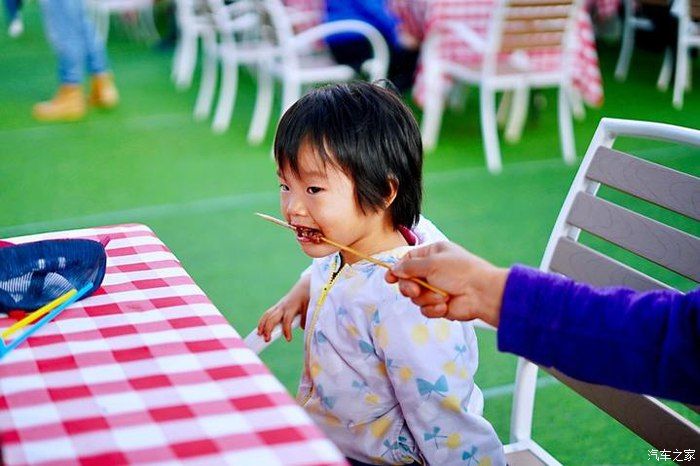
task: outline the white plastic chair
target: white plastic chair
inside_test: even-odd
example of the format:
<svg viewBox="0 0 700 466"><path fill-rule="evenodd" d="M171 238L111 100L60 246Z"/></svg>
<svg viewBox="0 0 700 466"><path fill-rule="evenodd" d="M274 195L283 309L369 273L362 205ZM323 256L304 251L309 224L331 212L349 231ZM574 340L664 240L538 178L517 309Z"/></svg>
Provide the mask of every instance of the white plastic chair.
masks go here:
<svg viewBox="0 0 700 466"><path fill-rule="evenodd" d="M356 75L351 67L337 64L320 42L325 37L342 32L356 32L365 36L370 42L373 52L373 58L365 63L370 79L374 80L386 77L389 61L388 47L380 33L369 24L359 21L341 21L315 25L321 18L316 18L317 12L308 12L285 6L280 0L260 0L236 2L232 5L224 6L222 0L209 0L211 5L219 37L218 43L209 36L205 36L207 57L204 64L202 85L195 109L195 115L199 118L207 117L216 84L216 73L217 61L222 64L222 82L212 127L215 132L222 132L229 128L235 104L239 66L247 66L256 73L257 92L253 116L248 133L248 141L252 144L260 143L264 139L272 111L275 77L282 81L282 113L301 96L302 86L318 83L350 81ZM246 3L254 8L235 8L236 3ZM253 28L257 29L254 33L246 35L243 31ZM254 12L256 20L243 19ZM304 31L296 32L305 26Z"/></svg>
<svg viewBox="0 0 700 466"><path fill-rule="evenodd" d="M645 257L696 282L700 281L700 239L696 236L682 232L596 197L600 184L606 185L700 222L700 205L695 201L700 193L700 179L611 149L617 137L623 136L667 141L700 147L700 131L663 124L603 118L600 123L565 200L547 244L540 267L543 271L559 273L595 286L624 286L639 290L649 290L668 286L578 242L580 231L585 230ZM700 428L654 398L574 380L552 369L546 369L550 373L659 450L696 450L700 442ZM538 367L525 359L518 358L510 423L510 443L504 447L509 466L532 466L561 465L532 439L532 428ZM253 331L245 339L245 344L258 354L281 335L282 331L279 325L272 333L271 342L267 343ZM476 320L476 327L494 329ZM298 327L300 318L296 317L292 325ZM688 405L691 409L700 412L700 407ZM660 245L659 238L666 241Z"/></svg>
<svg viewBox="0 0 700 466"><path fill-rule="evenodd" d="M445 21L433 27L423 47L422 57L425 74L426 97L421 128L425 150L433 150L437 143L445 101L445 78L480 86L481 123L487 166L492 173L500 173L502 166L497 130L496 91L513 91L513 107L507 131L510 139L518 139L526 113L528 93L533 88L558 88L559 133L565 162L573 163L575 156L571 103L574 97L571 70L575 18L582 0L498 0L492 15L487 39L482 38L465 24L454 21ZM449 35L463 42L483 57L480 68L474 68L442 58L440 51L440 41ZM536 70L528 56L528 51L537 51L542 49L559 50L561 58L555 68L544 71Z"/></svg>
<svg viewBox="0 0 700 466"><path fill-rule="evenodd" d="M700 238L696 235L698 228L682 231L599 197L599 187L603 185L689 218L700 223L700 179L613 149L613 144L618 137L650 139L688 145L700 149L700 131L666 124L604 118L600 122L560 212L545 250L540 268L545 271L558 273L598 287L623 286L641 291L671 287L623 263L579 242L580 233L584 231L698 283L700 279ZM697 449L700 444L700 428L654 398L574 380L556 371L548 370L556 377L659 450ZM519 367L521 382L534 388L537 367L521 359ZM690 409L700 412L700 407L688 405Z"/></svg>
<svg viewBox="0 0 700 466"><path fill-rule="evenodd" d="M369 24L354 20L339 21L321 24L297 32L294 24L309 23L304 12L295 12L288 10L280 0L258 0L263 29L270 32L264 39L272 49L271 53L257 54L257 93L254 113L248 135L248 141L253 144L260 143L265 137L271 113L274 93L274 79L279 79L282 84L282 113L301 96L303 86L323 83L350 81L357 75L351 67L335 63L325 47L320 46L320 41L328 36L345 32L359 33L367 38L373 51L373 57L364 64L371 81L386 77L389 61L388 47L378 30ZM219 97L214 124L214 130L223 131L229 127L235 94L225 88ZM226 54L227 59L223 60L224 75L234 75L234 69L241 60L232 54Z"/></svg>
<svg viewBox="0 0 700 466"><path fill-rule="evenodd" d="M207 0L215 26L214 30L202 32L202 38L204 55L202 69L202 76L194 111L195 118L200 120L209 117L216 88L218 65L222 63L222 75L219 102L212 126L215 132L222 132L228 127L236 99L239 67L243 65L253 68L271 59L274 49L273 44L261 37L261 20L258 2L249 0L239 0L228 4L221 0Z"/></svg>
<svg viewBox="0 0 700 466"><path fill-rule="evenodd" d="M675 108L680 109L683 107L683 102L684 92L690 89L691 85L691 72L692 68L689 63L690 59L690 48L696 48L700 49L700 0L675 0L672 11L678 16L678 36L675 79L674 87L673 104Z"/></svg>
<svg viewBox="0 0 700 466"><path fill-rule="evenodd" d="M637 30L650 31L654 30L654 25L650 19L637 12L638 3L660 7L666 7L670 8L670 0L642 0L640 3L635 0L623 0L624 12L624 17L621 48L614 74L616 79L620 81L625 81L627 77L633 52ZM673 64L673 59L670 47L665 50L662 67L657 82L657 86L660 90L664 91L668 88Z"/></svg>
<svg viewBox="0 0 700 466"><path fill-rule="evenodd" d="M188 89L191 85L197 60L200 39L204 36L214 34L214 26L209 9L205 0L176 0L176 18L179 34L173 58L171 77L177 89L182 90Z"/></svg>
<svg viewBox="0 0 700 466"><path fill-rule="evenodd" d="M109 33L110 16L114 14L132 14L136 15L136 21L134 25L135 36L144 40L152 40L158 37L153 15L153 8L154 0L87 0L86 6L91 15L95 25L96 30L106 43Z"/></svg>

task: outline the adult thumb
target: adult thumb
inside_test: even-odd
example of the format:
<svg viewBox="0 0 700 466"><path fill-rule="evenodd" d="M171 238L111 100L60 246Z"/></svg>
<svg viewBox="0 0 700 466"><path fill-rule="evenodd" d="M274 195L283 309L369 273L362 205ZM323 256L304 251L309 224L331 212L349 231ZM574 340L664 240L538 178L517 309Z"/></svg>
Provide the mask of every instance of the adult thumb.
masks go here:
<svg viewBox="0 0 700 466"><path fill-rule="evenodd" d="M431 265L432 261L428 258L422 257L406 257L398 262L392 269L393 274L400 278L421 277L427 277L427 276L431 270Z"/></svg>

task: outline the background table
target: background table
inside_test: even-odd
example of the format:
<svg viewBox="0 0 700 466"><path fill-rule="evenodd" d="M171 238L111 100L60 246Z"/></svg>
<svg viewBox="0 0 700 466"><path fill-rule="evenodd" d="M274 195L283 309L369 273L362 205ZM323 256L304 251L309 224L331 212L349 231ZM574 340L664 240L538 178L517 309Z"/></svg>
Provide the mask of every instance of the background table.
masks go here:
<svg viewBox="0 0 700 466"><path fill-rule="evenodd" d="M183 269L178 260L149 228L139 224L52 233L11 239L14 244L41 239L71 238L109 239L107 271L101 288L90 297L74 304L0 362L0 437L5 465L48 465L154 463L265 465L345 464L343 457L299 407ZM0 317L0 327L5 328L13 321Z"/></svg>
<svg viewBox="0 0 700 466"><path fill-rule="evenodd" d="M438 27L442 21L462 21L478 34L486 38L487 30L496 0L388 0L389 7L399 19L406 30L420 41L424 40L433 27ZM574 88L578 90L584 102L593 106L600 106L603 101L603 88L595 41L593 26L588 12L582 8L577 18L576 37L576 48L573 63ZM448 37L440 43L440 53L450 60L473 67L478 67L481 61L481 55L470 48L462 41ZM530 54L531 62L536 69L546 70L558 66L562 58L558 51L543 50ZM285 4L298 10L314 12L318 22L325 17L325 0L285 0ZM413 96L417 103L422 106L424 97L423 71L419 63L416 75ZM600 3L620 1L618 0L596 0ZM306 26L314 25L309 22Z"/></svg>
<svg viewBox="0 0 700 466"><path fill-rule="evenodd" d="M414 36L422 40L430 33L432 28L438 28L443 21L462 22L477 34L486 39L492 13L495 8L495 0L390 0L391 7L407 28ZM603 99L603 89L592 23L588 11L581 9L578 14L575 33L576 41L573 62L573 85L579 92L584 102L593 106L601 106ZM450 61L466 65L476 69L480 67L482 55L468 46L465 42L448 35L441 40L439 47L441 54ZM535 51L528 52L530 62L534 69L544 71L556 68L560 65L562 59L560 51L556 49ZM419 64L414 87L414 97L418 104L423 104L423 70Z"/></svg>

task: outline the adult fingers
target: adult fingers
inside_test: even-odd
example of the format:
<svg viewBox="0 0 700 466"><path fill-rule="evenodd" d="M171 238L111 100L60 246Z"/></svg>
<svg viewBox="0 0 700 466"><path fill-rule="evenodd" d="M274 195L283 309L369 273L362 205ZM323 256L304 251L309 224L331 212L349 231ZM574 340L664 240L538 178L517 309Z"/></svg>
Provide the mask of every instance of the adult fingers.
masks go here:
<svg viewBox="0 0 700 466"><path fill-rule="evenodd" d="M399 279L398 286L399 284L399 290L405 297L413 298L417 297L421 294L422 290L419 284L409 280Z"/></svg>
<svg viewBox="0 0 700 466"><path fill-rule="evenodd" d="M446 303L439 303L432 305L426 305L421 307L421 311L423 315L429 318L441 318L445 317L448 311L448 307Z"/></svg>
<svg viewBox="0 0 700 466"><path fill-rule="evenodd" d="M418 295L410 299L415 304L421 307L431 305L435 305L445 303L446 298L438 294L427 290L422 292Z"/></svg>
<svg viewBox="0 0 700 466"><path fill-rule="evenodd" d="M405 257L395 265L391 270L393 274L400 278L419 277L426 277L433 271L434 261L428 257Z"/></svg>

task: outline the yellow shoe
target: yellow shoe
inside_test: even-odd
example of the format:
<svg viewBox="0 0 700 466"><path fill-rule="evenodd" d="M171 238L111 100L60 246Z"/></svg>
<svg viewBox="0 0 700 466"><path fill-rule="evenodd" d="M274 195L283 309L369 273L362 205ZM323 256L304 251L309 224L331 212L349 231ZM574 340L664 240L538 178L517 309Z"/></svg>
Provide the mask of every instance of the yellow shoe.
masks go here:
<svg viewBox="0 0 700 466"><path fill-rule="evenodd" d="M43 121L74 121L83 118L86 112L86 106L81 84L63 84L59 88L52 100L40 102L34 105L33 110L33 115L36 120Z"/></svg>
<svg viewBox="0 0 700 466"><path fill-rule="evenodd" d="M114 83L113 77L111 73L100 73L92 76L91 81L91 86L90 90L89 103L94 106L102 108L114 108L118 103L119 97L118 91Z"/></svg>

